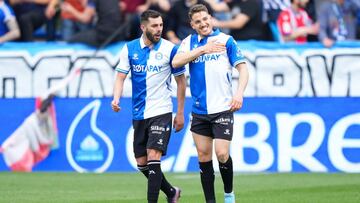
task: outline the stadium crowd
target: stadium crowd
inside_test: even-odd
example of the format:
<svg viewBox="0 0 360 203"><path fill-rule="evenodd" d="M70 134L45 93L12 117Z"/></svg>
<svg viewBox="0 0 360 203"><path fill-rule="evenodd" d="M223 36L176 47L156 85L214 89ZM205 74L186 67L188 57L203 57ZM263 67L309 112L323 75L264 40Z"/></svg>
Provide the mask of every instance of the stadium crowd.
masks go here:
<svg viewBox="0 0 360 203"><path fill-rule="evenodd" d="M105 0L0 0L0 43L8 41L16 41L29 42L38 40L76 42L83 43L93 46L100 46L111 34L116 33L112 41L126 41L138 38L141 34L139 17L142 12L148 9L159 11L164 17L164 28L163 37L176 44L194 31L190 26L187 14L190 6L199 3L206 5L209 11L214 17L214 25L232 36L237 40L253 40L287 42L304 43L310 41L320 41L327 47L331 47L335 41L352 40L360 39L360 0Z"/></svg>

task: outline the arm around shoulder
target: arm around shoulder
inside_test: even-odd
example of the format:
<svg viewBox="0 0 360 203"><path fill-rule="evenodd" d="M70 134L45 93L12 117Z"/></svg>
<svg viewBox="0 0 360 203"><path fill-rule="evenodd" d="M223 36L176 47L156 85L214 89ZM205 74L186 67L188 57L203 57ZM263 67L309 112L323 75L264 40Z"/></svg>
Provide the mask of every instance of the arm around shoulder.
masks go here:
<svg viewBox="0 0 360 203"><path fill-rule="evenodd" d="M187 52L181 52L181 51L177 53L174 57L173 62L172 60L172 65L174 68L178 68L183 66L187 64L195 59L201 55L205 53L205 50L203 46L202 46Z"/></svg>

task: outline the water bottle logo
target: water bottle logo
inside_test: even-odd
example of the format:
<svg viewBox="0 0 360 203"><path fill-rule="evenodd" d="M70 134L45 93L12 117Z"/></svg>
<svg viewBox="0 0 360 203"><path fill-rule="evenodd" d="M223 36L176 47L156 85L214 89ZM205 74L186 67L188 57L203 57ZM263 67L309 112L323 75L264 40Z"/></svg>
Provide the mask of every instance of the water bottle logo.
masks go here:
<svg viewBox="0 0 360 203"><path fill-rule="evenodd" d="M113 144L109 138L102 130L97 127L96 122L97 117L101 104L100 100L94 100L86 106L77 114L75 118L72 122L68 131L66 141L66 155L70 165L78 172L93 172L100 173L106 171L110 165L113 159L114 155L114 149ZM88 117L90 117L90 122L86 122ZM88 133L83 133L88 131Z"/></svg>

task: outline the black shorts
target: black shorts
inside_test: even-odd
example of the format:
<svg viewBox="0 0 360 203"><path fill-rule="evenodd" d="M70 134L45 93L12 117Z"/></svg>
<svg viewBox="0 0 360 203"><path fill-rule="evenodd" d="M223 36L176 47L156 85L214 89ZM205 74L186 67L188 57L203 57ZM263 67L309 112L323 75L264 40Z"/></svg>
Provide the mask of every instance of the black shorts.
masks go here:
<svg viewBox="0 0 360 203"><path fill-rule="evenodd" d="M233 117L233 113L229 111L224 111L226 112L222 112L213 114L204 114L206 115L192 113L191 131L197 134L208 136L214 139L223 139L231 141L232 140L233 132L233 125L234 121Z"/></svg>
<svg viewBox="0 0 360 203"><path fill-rule="evenodd" d="M172 128L172 113L165 114L146 119L142 120L133 120L134 136L133 148L135 156L135 158L141 157L147 155L147 149L155 149L161 151L162 155L166 155L167 147L169 141Z"/></svg>

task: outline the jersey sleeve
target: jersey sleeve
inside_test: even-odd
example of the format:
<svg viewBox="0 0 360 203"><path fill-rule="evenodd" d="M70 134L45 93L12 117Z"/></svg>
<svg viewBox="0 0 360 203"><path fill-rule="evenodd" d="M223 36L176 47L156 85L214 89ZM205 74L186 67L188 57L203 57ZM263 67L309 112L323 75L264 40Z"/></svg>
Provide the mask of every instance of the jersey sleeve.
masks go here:
<svg viewBox="0 0 360 203"><path fill-rule="evenodd" d="M191 35L190 35L183 40L178 48L177 52L180 53L186 52L190 51L190 43Z"/></svg>
<svg viewBox="0 0 360 203"><path fill-rule="evenodd" d="M236 42L233 37L229 37L226 44L227 54L231 65L234 67L240 63L244 63L246 62L245 58L242 53Z"/></svg>
<svg viewBox="0 0 360 203"><path fill-rule="evenodd" d="M4 21L5 23L10 20L15 19L15 15L13 9L8 5L6 3L4 8L3 6L4 19L3 23Z"/></svg>
<svg viewBox="0 0 360 203"><path fill-rule="evenodd" d="M173 68L172 63L172 61L178 50L179 46L177 46L175 45L172 50L170 56L170 63L171 71L174 76L178 76L185 73L186 70L184 66L177 68Z"/></svg>
<svg viewBox="0 0 360 203"><path fill-rule="evenodd" d="M130 67L128 55L128 49L127 44L125 44L120 53L120 61L115 70L118 72L125 73L123 74L128 74L130 70Z"/></svg>

